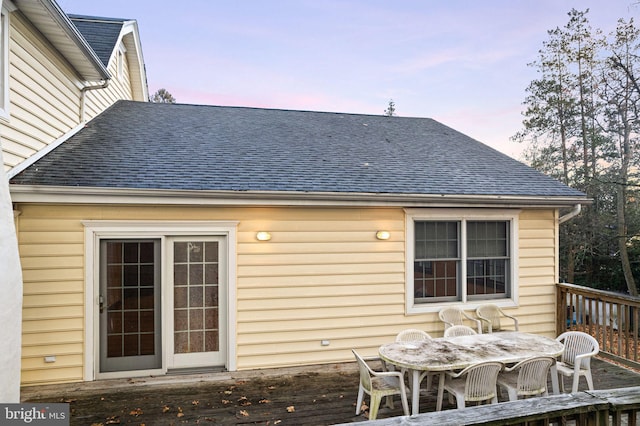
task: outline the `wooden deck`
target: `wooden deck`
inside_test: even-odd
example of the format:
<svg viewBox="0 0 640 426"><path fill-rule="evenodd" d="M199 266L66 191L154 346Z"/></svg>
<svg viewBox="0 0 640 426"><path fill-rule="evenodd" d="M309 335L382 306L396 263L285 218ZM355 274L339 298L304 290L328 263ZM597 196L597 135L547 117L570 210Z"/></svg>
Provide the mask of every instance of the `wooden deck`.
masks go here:
<svg viewBox="0 0 640 426"><path fill-rule="evenodd" d="M122 380L116 380L22 388L22 402L69 402L71 412L71 425L143 424L148 425L212 424L297 425L326 425L367 421L366 412L356 417L355 410L358 382L355 363L346 363L306 367L229 373L225 372ZM640 386L640 374L636 372L596 359L592 365L595 389L611 389ZM435 391L421 398L421 412L433 411L435 406ZM398 400L393 411L381 406L378 419L401 415L401 405ZM455 409L445 399L444 410ZM583 381L580 390L586 388Z"/></svg>

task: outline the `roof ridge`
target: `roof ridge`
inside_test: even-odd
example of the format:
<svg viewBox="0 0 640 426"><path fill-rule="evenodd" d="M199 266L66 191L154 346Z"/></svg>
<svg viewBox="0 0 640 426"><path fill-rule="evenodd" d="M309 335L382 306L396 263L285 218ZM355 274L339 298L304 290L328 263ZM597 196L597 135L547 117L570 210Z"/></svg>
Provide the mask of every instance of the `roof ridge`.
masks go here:
<svg viewBox="0 0 640 426"><path fill-rule="evenodd" d="M391 117L381 114L349 112L313 110L309 110L288 108L266 107L251 106L231 105L196 104L194 103L183 103L178 102L174 103L154 103L160 105L188 106L197 107L228 108L251 110L262 110L262 111L312 113L334 115L345 115L365 117L377 117L385 119L404 119L427 120L438 121L430 117L408 116L395 116ZM138 101L124 100L126 102L136 102ZM150 104L154 104L153 102L149 102Z"/></svg>
<svg viewBox="0 0 640 426"><path fill-rule="evenodd" d="M88 15L72 14L67 14L68 18L72 20L77 20L90 21L106 23L120 23L128 21L132 21L136 19L122 18L109 17L95 16Z"/></svg>

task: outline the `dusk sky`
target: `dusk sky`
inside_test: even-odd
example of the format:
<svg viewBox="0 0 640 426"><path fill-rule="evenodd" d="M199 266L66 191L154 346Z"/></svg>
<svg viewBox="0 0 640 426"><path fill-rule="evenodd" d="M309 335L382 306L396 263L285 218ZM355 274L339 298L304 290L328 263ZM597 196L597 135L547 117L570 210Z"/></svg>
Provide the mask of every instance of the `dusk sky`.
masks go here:
<svg viewBox="0 0 640 426"><path fill-rule="evenodd" d="M528 84L538 76L535 69L527 65L536 59L549 30L566 25L570 9L590 10L588 16L592 26L608 33L615 29L617 20L640 16L640 2L636 0L441 0L245 0L237 1L187 0L180 2L156 0L56 0L66 13L134 19L138 22L150 94L164 87L181 103L357 113L381 115L392 98L399 116L432 118L515 158L520 158L522 146L509 140L522 126L522 104Z"/></svg>

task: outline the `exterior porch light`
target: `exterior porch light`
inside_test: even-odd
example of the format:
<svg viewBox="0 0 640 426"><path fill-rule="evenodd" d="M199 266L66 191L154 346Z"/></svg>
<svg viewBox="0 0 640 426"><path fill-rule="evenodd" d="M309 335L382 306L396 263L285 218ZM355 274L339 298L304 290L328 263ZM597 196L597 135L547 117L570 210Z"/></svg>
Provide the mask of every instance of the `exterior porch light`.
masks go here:
<svg viewBox="0 0 640 426"><path fill-rule="evenodd" d="M256 235L256 239L260 241L267 241L271 240L271 235L269 232L265 231L258 231Z"/></svg>
<svg viewBox="0 0 640 426"><path fill-rule="evenodd" d="M387 240L390 238L390 234L389 231L385 231L381 230L376 232L376 238L380 240Z"/></svg>

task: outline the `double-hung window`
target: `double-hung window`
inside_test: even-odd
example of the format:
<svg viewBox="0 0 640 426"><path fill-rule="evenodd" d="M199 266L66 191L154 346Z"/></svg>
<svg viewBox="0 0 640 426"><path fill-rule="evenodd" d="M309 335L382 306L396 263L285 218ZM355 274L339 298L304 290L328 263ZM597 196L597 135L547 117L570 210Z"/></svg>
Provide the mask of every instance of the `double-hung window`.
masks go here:
<svg viewBox="0 0 640 426"><path fill-rule="evenodd" d="M516 290L515 274L517 253L517 212L504 210L492 211L450 209L433 211L407 210L407 302L409 312L421 312L439 309L443 303L450 302L472 303L476 301L510 302L515 300Z"/></svg>

